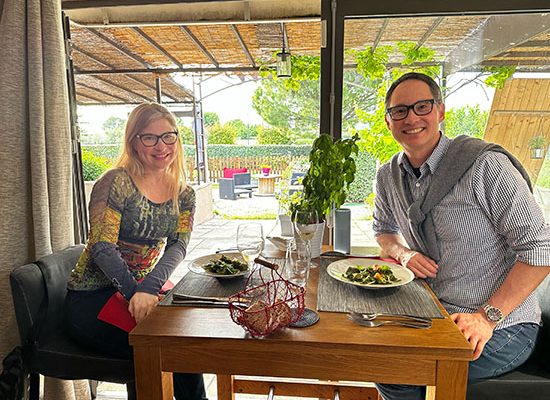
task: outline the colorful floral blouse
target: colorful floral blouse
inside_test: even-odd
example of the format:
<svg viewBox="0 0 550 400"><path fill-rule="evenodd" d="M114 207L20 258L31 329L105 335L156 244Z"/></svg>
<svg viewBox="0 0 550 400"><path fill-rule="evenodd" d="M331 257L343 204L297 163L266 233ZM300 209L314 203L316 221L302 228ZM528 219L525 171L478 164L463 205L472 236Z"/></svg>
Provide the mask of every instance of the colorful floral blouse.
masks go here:
<svg viewBox="0 0 550 400"><path fill-rule="evenodd" d="M179 215L173 209L172 200L160 204L152 202L142 195L126 171L120 168L109 171L97 181L93 188L90 201L90 238L69 279L68 286L69 290L92 290L114 286L129 300L136 291L158 294L162 286L185 256L192 228L195 208L195 193L191 187L186 187L179 196Z"/></svg>

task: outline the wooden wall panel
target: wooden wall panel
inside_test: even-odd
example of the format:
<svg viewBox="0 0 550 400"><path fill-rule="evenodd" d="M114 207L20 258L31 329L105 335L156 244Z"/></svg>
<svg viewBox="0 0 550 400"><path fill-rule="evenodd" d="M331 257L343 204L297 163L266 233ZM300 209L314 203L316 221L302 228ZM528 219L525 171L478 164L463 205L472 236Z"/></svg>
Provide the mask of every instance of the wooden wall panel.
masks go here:
<svg viewBox="0 0 550 400"><path fill-rule="evenodd" d="M485 132L484 139L488 141L500 144L516 156L526 168L535 183L544 159L532 159L528 144L531 138L538 135L544 135L550 144L550 79L509 79L503 88L496 91L491 108Z"/></svg>

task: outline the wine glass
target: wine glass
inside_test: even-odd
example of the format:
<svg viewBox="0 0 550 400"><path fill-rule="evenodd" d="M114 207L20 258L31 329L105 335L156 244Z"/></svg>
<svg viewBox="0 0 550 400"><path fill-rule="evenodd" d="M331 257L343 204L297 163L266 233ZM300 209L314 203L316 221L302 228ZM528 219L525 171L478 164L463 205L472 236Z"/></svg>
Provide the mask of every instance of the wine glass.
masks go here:
<svg viewBox="0 0 550 400"><path fill-rule="evenodd" d="M254 261L260 254L264 247L263 226L258 223L247 223L238 225L237 234L237 247L243 258L248 265L249 271L253 272L253 268L255 264Z"/></svg>
<svg viewBox="0 0 550 400"><path fill-rule="evenodd" d="M298 209L293 214L293 226L300 239L305 242L306 257L311 260L311 242L316 232L318 226L319 220L318 214L316 210L304 209Z"/></svg>

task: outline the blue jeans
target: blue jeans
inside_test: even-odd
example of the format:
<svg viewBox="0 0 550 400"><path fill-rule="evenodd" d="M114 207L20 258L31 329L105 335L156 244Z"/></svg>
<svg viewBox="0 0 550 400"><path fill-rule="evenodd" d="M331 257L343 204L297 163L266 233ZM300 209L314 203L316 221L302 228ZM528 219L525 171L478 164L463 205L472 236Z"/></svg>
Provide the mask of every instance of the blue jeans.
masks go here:
<svg viewBox="0 0 550 400"><path fill-rule="evenodd" d="M481 355L477 360L470 362L469 367L468 381L473 382L479 380L495 377L515 369L527 360L533 351L539 329L539 325L531 323L525 323L508 327L503 329L495 330L492 337L487 343ZM377 389L384 400L425 400L426 386L399 385L389 384L376 384Z"/></svg>
<svg viewBox="0 0 550 400"><path fill-rule="evenodd" d="M114 326L97 319L97 315L108 299L115 293L116 289L112 288L107 288L91 291L68 291L65 303L66 330L75 341L100 353L114 357L131 359L134 355L128 340L128 333ZM206 396L202 374L195 374L173 373L174 396L176 400L205 400Z"/></svg>

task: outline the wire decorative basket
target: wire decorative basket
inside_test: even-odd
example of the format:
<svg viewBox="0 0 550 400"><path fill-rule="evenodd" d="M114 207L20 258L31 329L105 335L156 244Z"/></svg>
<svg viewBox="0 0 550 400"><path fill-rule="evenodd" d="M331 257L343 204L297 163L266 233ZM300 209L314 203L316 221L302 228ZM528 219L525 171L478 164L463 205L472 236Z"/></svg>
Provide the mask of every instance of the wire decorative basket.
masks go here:
<svg viewBox="0 0 550 400"><path fill-rule="evenodd" d="M266 336L300 319L304 311L305 305L304 301L305 289L286 280L275 270L270 270L270 276L268 280L264 279L261 267L258 273L259 279L256 286L250 286L252 274L247 279L246 289L229 297L228 301L231 318L236 323L244 328L252 337L261 337Z"/></svg>

